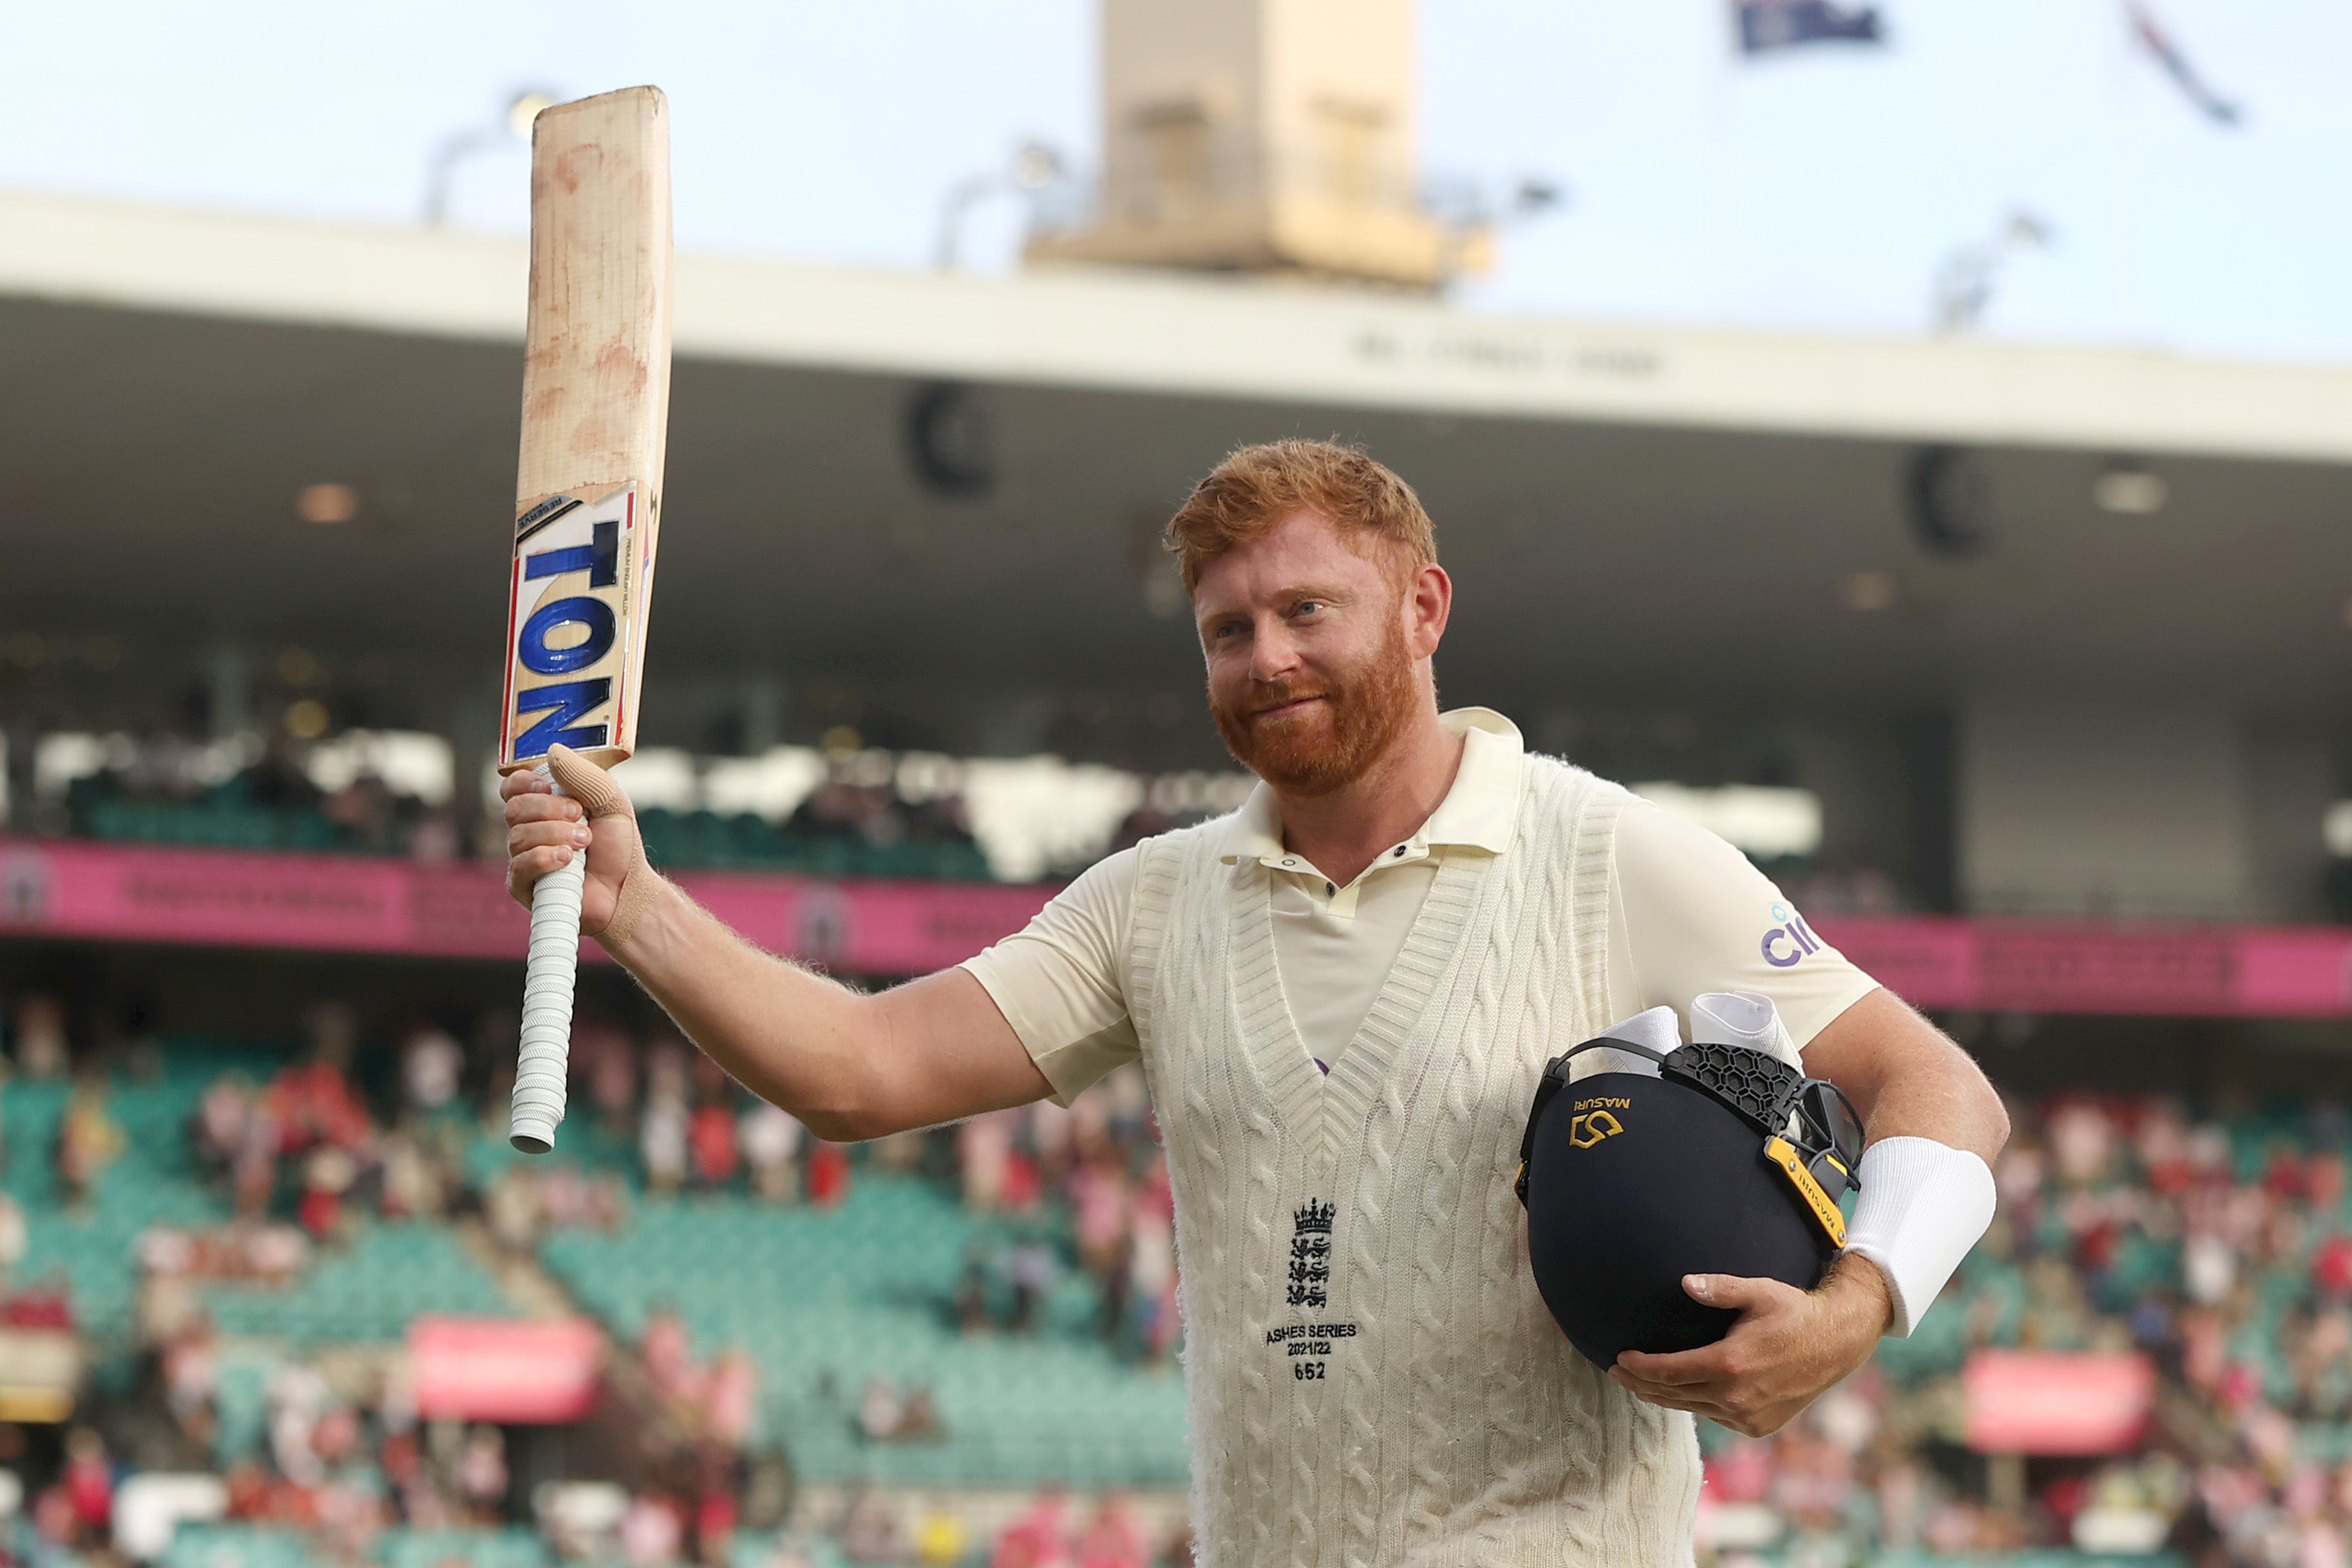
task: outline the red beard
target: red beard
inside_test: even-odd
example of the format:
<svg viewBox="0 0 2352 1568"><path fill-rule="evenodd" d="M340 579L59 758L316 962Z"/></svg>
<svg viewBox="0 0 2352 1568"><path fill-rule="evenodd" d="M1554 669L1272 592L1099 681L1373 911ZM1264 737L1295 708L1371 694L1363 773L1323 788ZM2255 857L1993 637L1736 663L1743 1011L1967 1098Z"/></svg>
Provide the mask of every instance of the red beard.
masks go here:
<svg viewBox="0 0 2352 1568"><path fill-rule="evenodd" d="M1412 656L1402 626L1392 623L1381 651L1360 668L1297 682L1253 683L1240 708L1223 705L1213 688L1209 694L1211 713L1234 759L1280 792L1301 796L1319 796L1357 782L1392 745L1407 723L1414 698ZM1269 718L1268 711L1286 703L1318 697L1322 700L1296 713Z"/></svg>

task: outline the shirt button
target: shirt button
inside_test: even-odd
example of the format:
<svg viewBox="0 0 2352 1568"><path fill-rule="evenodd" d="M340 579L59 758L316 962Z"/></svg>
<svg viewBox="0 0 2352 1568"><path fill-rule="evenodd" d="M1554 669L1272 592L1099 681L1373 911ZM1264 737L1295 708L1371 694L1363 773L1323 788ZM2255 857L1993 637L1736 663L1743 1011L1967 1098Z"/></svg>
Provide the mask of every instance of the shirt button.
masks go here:
<svg viewBox="0 0 2352 1568"><path fill-rule="evenodd" d="M1393 851L1393 855L1401 858L1406 853L1407 846L1403 845L1398 845Z"/></svg>
<svg viewBox="0 0 2352 1568"><path fill-rule="evenodd" d="M1330 882L1327 881L1326 887L1327 896L1336 896L1336 885Z"/></svg>

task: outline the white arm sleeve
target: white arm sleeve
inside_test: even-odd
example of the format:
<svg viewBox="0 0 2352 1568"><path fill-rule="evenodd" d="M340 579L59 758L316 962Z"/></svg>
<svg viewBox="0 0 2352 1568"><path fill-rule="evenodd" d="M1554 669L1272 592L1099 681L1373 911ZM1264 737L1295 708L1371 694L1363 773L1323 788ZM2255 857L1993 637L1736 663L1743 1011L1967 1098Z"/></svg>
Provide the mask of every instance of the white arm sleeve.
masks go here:
<svg viewBox="0 0 2352 1568"><path fill-rule="evenodd" d="M1886 1279L1893 1308L1889 1334L1907 1338L1970 1249L1988 1229L1995 1209L1995 1185L1991 1173L1981 1157L1920 1136L1894 1136L1878 1141L1866 1148L1857 1173L1862 1184L1844 1250L1868 1258Z"/></svg>

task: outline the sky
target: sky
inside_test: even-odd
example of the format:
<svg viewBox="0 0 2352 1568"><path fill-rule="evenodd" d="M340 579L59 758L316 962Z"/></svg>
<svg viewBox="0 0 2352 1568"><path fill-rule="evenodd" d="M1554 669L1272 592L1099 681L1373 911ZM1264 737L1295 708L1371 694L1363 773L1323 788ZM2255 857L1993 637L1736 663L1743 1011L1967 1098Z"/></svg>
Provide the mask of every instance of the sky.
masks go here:
<svg viewBox="0 0 2352 1568"><path fill-rule="evenodd" d="M1882 0L1886 47L1825 47L1742 63L1732 51L1727 0L1422 0L1423 167L1497 188L1539 174L1570 189L1565 209L1508 231L1496 269L1455 289L1470 309L1815 331L1913 334L1927 331L1938 260L2023 208L2049 224L2053 243L2011 258L1977 331L1990 338L2118 344L2219 356L2352 362L2352 8L2336 0L2147 0L2205 76L2247 111L2236 130L2209 124L2126 36L2122 0ZM517 88L543 85L566 98L650 79L671 96L679 247L902 268L930 264L945 192L1034 138L1087 165L1097 153L1094 0L411 0L327 5L246 0L0 7L0 54L11 66L0 184L394 225L418 221L432 151L451 134L491 121ZM454 226L517 232L527 223L527 153L503 142L462 164L450 194ZM980 271L1012 266L1020 212L1002 202L975 213L963 252Z"/></svg>

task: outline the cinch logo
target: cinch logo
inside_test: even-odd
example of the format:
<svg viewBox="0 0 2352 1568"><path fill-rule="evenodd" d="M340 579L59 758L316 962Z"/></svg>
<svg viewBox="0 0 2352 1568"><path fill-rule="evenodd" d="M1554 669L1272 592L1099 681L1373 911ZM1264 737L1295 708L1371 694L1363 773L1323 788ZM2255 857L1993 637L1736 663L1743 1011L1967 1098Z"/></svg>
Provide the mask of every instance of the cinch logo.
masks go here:
<svg viewBox="0 0 2352 1568"><path fill-rule="evenodd" d="M1623 1131L1622 1126L1612 1113L1607 1110L1595 1110L1573 1117L1570 1124L1570 1139L1572 1148L1590 1149L1607 1137Z"/></svg>
<svg viewBox="0 0 2352 1568"><path fill-rule="evenodd" d="M1761 955L1769 965L1781 968L1794 966L1809 954L1818 951L1821 944L1799 915L1783 903L1774 903L1768 911L1769 918L1779 923L1766 932L1761 941Z"/></svg>

